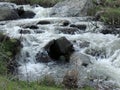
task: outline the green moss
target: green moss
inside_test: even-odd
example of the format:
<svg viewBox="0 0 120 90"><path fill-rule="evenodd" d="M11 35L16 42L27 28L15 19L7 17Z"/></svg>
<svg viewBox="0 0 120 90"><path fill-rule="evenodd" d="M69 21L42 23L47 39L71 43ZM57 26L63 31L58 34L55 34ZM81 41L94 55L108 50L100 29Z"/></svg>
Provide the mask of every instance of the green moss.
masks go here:
<svg viewBox="0 0 120 90"><path fill-rule="evenodd" d="M15 46L18 46L20 44L18 40L16 39L11 39L3 41L0 45L2 48L2 50L4 53L5 54L9 57L13 57L19 50L21 48Z"/></svg>
<svg viewBox="0 0 120 90"><path fill-rule="evenodd" d="M11 39L8 37L2 34L1 34L0 49L0 74L4 75L5 74L10 70L10 67L12 70L12 65L15 65L16 61L13 59L16 55L19 51L20 53L20 48L21 44L20 46L20 41L16 39Z"/></svg>

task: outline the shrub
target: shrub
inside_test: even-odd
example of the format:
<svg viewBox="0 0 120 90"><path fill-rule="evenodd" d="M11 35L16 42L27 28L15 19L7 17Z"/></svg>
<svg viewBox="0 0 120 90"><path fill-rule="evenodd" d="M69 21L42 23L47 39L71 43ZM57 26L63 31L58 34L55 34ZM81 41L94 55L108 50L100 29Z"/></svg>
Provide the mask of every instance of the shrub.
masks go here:
<svg viewBox="0 0 120 90"><path fill-rule="evenodd" d="M106 23L106 24L113 25L120 25L120 8L116 9L118 8L106 8L105 12L102 14L101 13L101 17L100 17L102 21Z"/></svg>

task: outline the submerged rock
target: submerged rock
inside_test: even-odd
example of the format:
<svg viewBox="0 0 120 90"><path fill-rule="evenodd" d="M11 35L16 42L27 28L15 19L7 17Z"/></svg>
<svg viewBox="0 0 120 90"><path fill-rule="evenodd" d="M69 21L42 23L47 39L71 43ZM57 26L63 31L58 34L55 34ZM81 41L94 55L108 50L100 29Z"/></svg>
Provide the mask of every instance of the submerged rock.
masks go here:
<svg viewBox="0 0 120 90"><path fill-rule="evenodd" d="M76 52L72 54L70 58L70 63L72 64L79 65L77 66L81 65L86 67L93 62L90 61L94 59L89 56L85 54Z"/></svg>
<svg viewBox="0 0 120 90"><path fill-rule="evenodd" d="M47 63L51 61L51 59L46 51L42 51L44 52L38 52L35 57L36 57L36 61L38 62Z"/></svg>
<svg viewBox="0 0 120 90"><path fill-rule="evenodd" d="M68 17L82 16L87 15L87 10L92 7L92 1L90 0L65 0L65 1L57 3L52 9L51 16L55 16Z"/></svg>
<svg viewBox="0 0 120 90"><path fill-rule="evenodd" d="M65 37L61 37L61 38L54 40L51 41L44 47L45 49L48 53L48 54L53 60L58 61L63 61L61 60L68 62L69 62L70 55L72 54L74 50L73 46L70 41L68 41Z"/></svg>
<svg viewBox="0 0 120 90"><path fill-rule="evenodd" d="M105 58L106 56L106 51L103 49L95 49L90 48L86 49L85 53L95 57L98 58L98 57L101 58Z"/></svg>
<svg viewBox="0 0 120 90"><path fill-rule="evenodd" d="M82 33L82 31L77 28L69 27L57 27L56 30L56 32L61 33L67 34L71 34Z"/></svg>
<svg viewBox="0 0 120 90"><path fill-rule="evenodd" d="M20 30L19 33L22 34L29 34L32 33L28 30Z"/></svg>
<svg viewBox="0 0 120 90"><path fill-rule="evenodd" d="M29 26L25 26L24 28L36 29L40 28L36 25L31 25Z"/></svg>
<svg viewBox="0 0 120 90"><path fill-rule="evenodd" d="M70 27L74 27L80 29L80 30L84 30L85 31L87 27L87 26L83 24L84 25L80 24L82 25L78 24L78 25L71 24Z"/></svg>

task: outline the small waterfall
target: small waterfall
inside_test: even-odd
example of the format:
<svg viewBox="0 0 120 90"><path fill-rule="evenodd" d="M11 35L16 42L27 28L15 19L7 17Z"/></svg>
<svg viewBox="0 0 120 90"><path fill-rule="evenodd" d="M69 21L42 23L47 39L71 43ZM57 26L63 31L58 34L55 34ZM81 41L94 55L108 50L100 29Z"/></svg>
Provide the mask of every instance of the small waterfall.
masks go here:
<svg viewBox="0 0 120 90"><path fill-rule="evenodd" d="M111 81L119 86L120 86L120 43L120 38L117 36L111 34L107 34L105 35L99 32L102 28L103 30L103 24L100 22L91 21L91 22L87 21L88 17L63 17L65 18L59 17L49 17L50 12L51 8L36 7L32 7L28 5L23 7L27 10L35 11L36 15L34 18L30 19L25 19L9 21L4 21L0 22L4 24L4 25L0 24L0 30L10 36L10 37L19 38L21 37L21 42L23 46L23 47L20 54L18 59L17 60L20 65L18 68L18 75L20 80L31 80L29 81L37 80L41 78L45 75L52 75L55 79L57 81L61 82L64 75L67 70L75 69L76 67L76 62L78 62L77 67L80 73L79 74L80 81L78 82L81 84L90 82L90 78L95 79L91 77L98 77L102 76L108 78L103 80L103 84L105 82L110 82ZM36 61L36 54L40 51L42 51L45 45L50 41L64 36L65 37L73 43L75 49L75 53L71 56L71 63L65 64L58 64L54 62L45 63L41 63ZM64 29L66 27L61 26L63 23L63 21L69 21L71 25L72 24L86 25L86 30L78 32L76 32L73 34L68 34L63 32L59 32L59 28L63 28ZM25 26L29 26L32 25L36 25L39 29L35 29L25 28ZM36 24L40 21L47 21L51 23L49 24L40 25L42 24ZM22 34L21 36L20 31L21 30L25 31L26 30L30 32L31 33ZM82 66L82 63L86 63L87 61L88 66L86 67ZM94 24L97 24L98 28L95 27ZM66 28L70 28L69 24Z"/></svg>

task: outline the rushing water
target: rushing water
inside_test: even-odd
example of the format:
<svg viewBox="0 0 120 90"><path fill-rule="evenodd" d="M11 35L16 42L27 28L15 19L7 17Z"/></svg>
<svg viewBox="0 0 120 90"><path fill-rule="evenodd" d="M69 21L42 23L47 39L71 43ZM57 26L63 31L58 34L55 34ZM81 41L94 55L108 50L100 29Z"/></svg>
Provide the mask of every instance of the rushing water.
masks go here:
<svg viewBox="0 0 120 90"><path fill-rule="evenodd" d="M17 60L20 65L18 68L18 76L20 80L37 80L44 76L45 75L50 75L54 77L57 82L61 82L64 75L67 70L77 69L79 72L79 84L80 86L86 83L87 85L90 84L91 80L92 80L93 84L98 83L101 85L110 87L111 85L119 87L120 85L120 39L117 35L107 34L105 35L101 33L99 33L100 30L104 28L101 22L99 22L89 21L87 17L68 17L64 18L58 17L49 17L49 14L51 9L49 8L35 7L34 8L28 5L24 6L25 10L30 10L35 12L36 16L32 19L25 19L9 21L4 21L0 22L0 30L11 37L21 39L23 46L21 53L17 59ZM38 52L43 50L43 48L47 43L53 39L56 39L63 36L64 36L73 43L75 50L75 52L71 57L70 63L66 64L58 64L54 62L46 63L39 63L37 62L35 57ZM71 24L84 24L88 27L87 28L84 32L77 32L73 35L69 34L59 33L59 30L56 29L60 27L65 28L61 26L60 26L64 20L68 20ZM24 26L36 25L38 22L44 20L46 20L51 22L51 24L43 25L37 25L40 29L31 29L27 28L25 29ZM22 35L19 33L21 29L31 31L27 34L22 34ZM87 67L81 66L83 65L81 64L85 62L89 63ZM99 27L97 29L94 24L95 24ZM37 33L41 31L43 32L41 33ZM84 42L88 42L87 44Z"/></svg>

